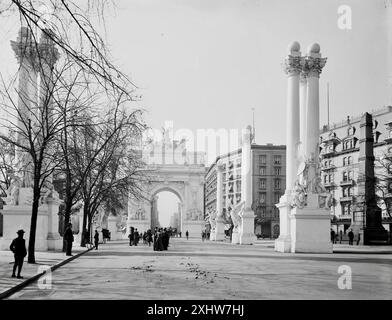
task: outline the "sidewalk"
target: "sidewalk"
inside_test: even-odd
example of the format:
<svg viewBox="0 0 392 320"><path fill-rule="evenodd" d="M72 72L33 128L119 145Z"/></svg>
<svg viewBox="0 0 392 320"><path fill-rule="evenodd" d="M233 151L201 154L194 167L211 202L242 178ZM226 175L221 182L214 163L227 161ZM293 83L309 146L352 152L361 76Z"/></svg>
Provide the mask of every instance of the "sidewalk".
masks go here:
<svg viewBox="0 0 392 320"><path fill-rule="evenodd" d="M66 256L65 252L57 251L35 252L36 264L31 264L27 263L27 255L26 257L23 266L21 274L24 278L23 279L11 278L14 260L13 253L10 251L0 251L0 295L10 289L20 284L45 270L44 266L52 267L66 260L73 257ZM88 249L78 246L73 246L72 252L73 256L75 256L87 250Z"/></svg>

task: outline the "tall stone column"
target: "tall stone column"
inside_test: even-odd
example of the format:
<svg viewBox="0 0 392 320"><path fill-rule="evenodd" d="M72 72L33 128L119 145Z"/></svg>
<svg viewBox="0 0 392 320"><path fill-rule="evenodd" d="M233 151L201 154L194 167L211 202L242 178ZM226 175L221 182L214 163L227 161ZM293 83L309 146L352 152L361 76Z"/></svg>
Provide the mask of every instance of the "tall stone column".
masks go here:
<svg viewBox="0 0 392 320"><path fill-rule="evenodd" d="M361 243L367 245L386 243L388 239L388 234L382 224L382 210L378 207L375 187L374 161L375 161L374 153L373 120L372 115L366 112L362 116L360 124L359 157L358 161L359 173L359 177L357 182L358 188L357 204L352 218L351 228L356 236L361 233Z"/></svg>
<svg viewBox="0 0 392 320"><path fill-rule="evenodd" d="M328 195L321 185L321 179L318 172L319 144L319 76L326 62L326 58L322 58L320 52L320 45L314 44L309 47L307 55L303 60L303 71L307 77L306 123L306 133L305 158L300 167L300 176L296 185L292 193L292 202L293 208L290 215L290 226L291 252L328 253L332 253L332 244L330 240L330 211L328 206L320 200L324 197L324 202L327 202Z"/></svg>
<svg viewBox="0 0 392 320"><path fill-rule="evenodd" d="M242 149L241 174L241 199L244 205L241 220L241 224L239 240L239 244L252 244L256 239L254 232L254 222L255 216L254 212L251 207L252 205L252 156L251 152L252 130L251 126L248 126L243 136Z"/></svg>
<svg viewBox="0 0 392 320"><path fill-rule="evenodd" d="M307 111L306 113L307 103L307 77L306 73L302 72L301 71L300 80L300 149L301 153L300 156L304 156L305 152L306 140L307 133L306 128L307 128L306 123L306 119Z"/></svg>
<svg viewBox="0 0 392 320"><path fill-rule="evenodd" d="M216 222L215 231L213 235L212 236L211 240L216 241L220 241L224 240L225 236L224 231L223 205L223 174L224 166L222 160L219 160L216 166L217 168L217 183L216 202L216 206L217 212L215 220Z"/></svg>
<svg viewBox="0 0 392 320"><path fill-rule="evenodd" d="M319 109L319 79L322 69L326 63L326 58L322 58L320 52L320 46L316 43L309 47L307 56L305 57L304 72L307 76L306 115L306 134L305 155L308 160L314 161L314 165L317 166L319 159L319 136L320 132Z"/></svg>
<svg viewBox="0 0 392 320"><path fill-rule="evenodd" d="M284 62L284 70L288 77L287 84L286 122L286 189L285 194L281 197L280 202L276 205L279 209L280 229L280 233L279 237L275 242L275 250L281 252L289 252L291 243L290 238L290 223L289 218L291 207L291 191L295 182L297 173L297 151L299 140L299 125L300 105L299 96L299 84L301 68L301 58L300 45L298 42L294 42L288 46L289 53Z"/></svg>
<svg viewBox="0 0 392 320"><path fill-rule="evenodd" d="M18 127L23 129L28 122L32 119L32 113L36 111L38 106L37 101L38 82L39 58L37 47L31 32L27 27L22 27L19 32L18 37L16 41L11 41L11 46L19 63L18 78ZM30 155L25 152L20 148L16 148L16 170L18 178L14 177L21 188L29 188L33 186L32 167L30 159ZM17 140L20 145L25 145L28 143L26 137L22 134L18 133ZM26 189L26 192L20 192L20 194L29 192Z"/></svg>

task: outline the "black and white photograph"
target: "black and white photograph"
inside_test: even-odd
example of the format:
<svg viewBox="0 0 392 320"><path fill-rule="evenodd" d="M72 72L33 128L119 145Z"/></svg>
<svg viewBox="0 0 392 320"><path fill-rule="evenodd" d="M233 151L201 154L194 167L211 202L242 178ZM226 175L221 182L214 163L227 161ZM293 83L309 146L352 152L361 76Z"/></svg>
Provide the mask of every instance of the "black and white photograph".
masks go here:
<svg viewBox="0 0 392 320"><path fill-rule="evenodd" d="M190 319L198 317L254 319L246 303L276 300L392 300L392 0L0 0L0 301L5 302L51 300L63 303L80 301L128 301L140 319Z"/></svg>

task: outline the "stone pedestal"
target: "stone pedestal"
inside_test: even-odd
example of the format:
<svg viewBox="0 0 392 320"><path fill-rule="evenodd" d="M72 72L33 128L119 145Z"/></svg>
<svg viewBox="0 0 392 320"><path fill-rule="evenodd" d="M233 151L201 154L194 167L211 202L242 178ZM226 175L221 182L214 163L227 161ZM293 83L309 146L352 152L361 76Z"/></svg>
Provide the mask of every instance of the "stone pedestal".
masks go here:
<svg viewBox="0 0 392 320"><path fill-rule="evenodd" d="M242 218L242 230L240 234L240 244L252 244L255 242L256 238L254 231L254 222L255 216L253 210L252 210L245 212Z"/></svg>
<svg viewBox="0 0 392 320"><path fill-rule="evenodd" d="M224 222L222 217L217 217L216 220L216 224L215 231L212 236L211 240L216 241L222 241L225 239L224 226Z"/></svg>
<svg viewBox="0 0 392 320"><path fill-rule="evenodd" d="M3 237L0 238L0 250L9 250L9 247L13 239L17 237L16 233L18 229L22 229L25 231L24 238L28 247L30 230L32 207L27 205L21 206L5 205L2 211L3 217ZM46 205L45 208L40 208L37 218L35 246L36 251L48 251L48 211Z"/></svg>
<svg viewBox="0 0 392 320"><path fill-rule="evenodd" d="M290 215L291 211L290 198L289 194L285 194L280 198L280 202L275 206L279 209L280 231L279 238L275 240L275 251L282 252L291 252L291 245L290 222Z"/></svg>
<svg viewBox="0 0 392 320"><path fill-rule="evenodd" d="M59 208L61 201L58 199L51 198L47 200L47 204L42 206L42 208L47 207L48 217L48 233L47 237L48 243L48 250L62 250L63 244L63 240L59 233Z"/></svg>
<svg viewBox="0 0 392 320"><path fill-rule="evenodd" d="M232 234L232 244L240 244L240 232L238 231L234 232Z"/></svg>
<svg viewBox="0 0 392 320"><path fill-rule="evenodd" d="M310 194L308 197L308 206L301 209L296 207L291 210L290 220L291 240L291 253L332 253L333 251L332 243L330 237L331 220L330 212L324 209L318 207L313 204L318 203L318 194Z"/></svg>
<svg viewBox="0 0 392 320"><path fill-rule="evenodd" d="M118 217L114 216L113 216L112 215L108 217L107 222L108 229L110 233L110 240L120 240L123 238L122 233L120 230L119 232L117 227ZM139 227L137 227L138 229L139 232ZM144 232L143 229L142 232Z"/></svg>

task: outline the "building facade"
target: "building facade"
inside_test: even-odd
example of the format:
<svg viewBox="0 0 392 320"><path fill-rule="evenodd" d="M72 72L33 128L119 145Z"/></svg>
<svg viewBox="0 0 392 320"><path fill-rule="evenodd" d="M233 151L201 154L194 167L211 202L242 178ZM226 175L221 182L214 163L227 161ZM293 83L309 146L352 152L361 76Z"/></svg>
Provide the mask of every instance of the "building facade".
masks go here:
<svg viewBox="0 0 392 320"><path fill-rule="evenodd" d="M364 173L360 172L359 167L360 117L348 118L343 122L323 127L320 135L321 177L325 188L331 192L333 196L333 205L331 209L332 221L332 226L336 232L340 233L341 230L344 234L349 229L351 224L358 194L358 180ZM392 107L389 106L372 112L373 122L373 135L374 143L373 148L375 160L375 178L384 178L388 175L382 162L386 155L392 154ZM379 205L383 210L382 216L384 228L390 231L391 219L387 212L384 201L380 201ZM392 194L392 183L389 190ZM380 192L377 187L376 192Z"/></svg>
<svg viewBox="0 0 392 320"><path fill-rule="evenodd" d="M275 205L279 200L285 189L285 178L286 148L285 146L269 144L265 145L251 144L252 162L252 208L256 216L255 221L255 234L262 237L271 238L276 238L279 234L279 212ZM241 201L241 149L240 149L218 157L214 163L209 168L205 177L205 214L208 215L216 210L216 190L217 186L216 175L216 164L218 160L222 160L224 165L223 180L223 212L227 222L227 228L230 228L230 209L235 205ZM208 220L207 222L207 231L208 229Z"/></svg>

